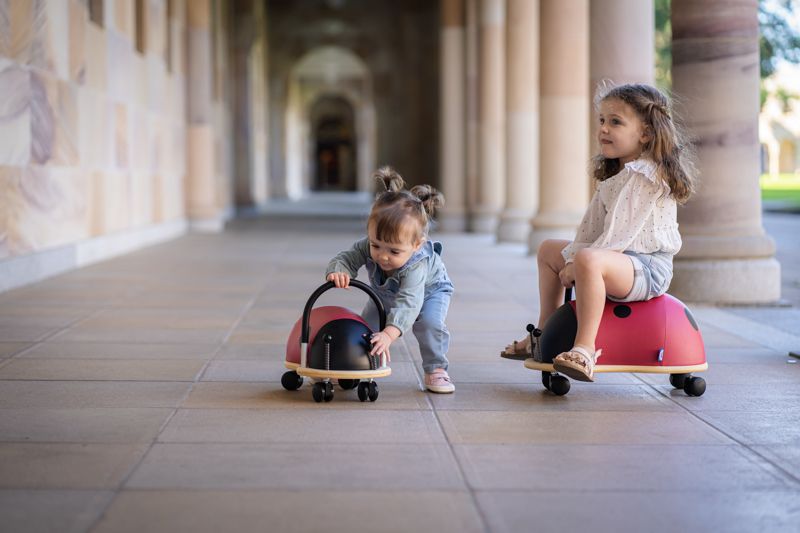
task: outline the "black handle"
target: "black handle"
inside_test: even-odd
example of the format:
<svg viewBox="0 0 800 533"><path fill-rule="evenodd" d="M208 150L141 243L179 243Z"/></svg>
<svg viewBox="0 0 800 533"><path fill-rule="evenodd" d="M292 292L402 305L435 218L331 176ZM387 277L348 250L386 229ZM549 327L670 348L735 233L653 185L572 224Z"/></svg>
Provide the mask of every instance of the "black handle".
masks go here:
<svg viewBox="0 0 800 533"><path fill-rule="evenodd" d="M315 302L323 293L332 288L335 288L335 283L331 281L327 281L313 292L304 308L301 335L301 343L308 343L310 331L310 319L311 311ZM366 293L372 300L375 304L378 310L380 327L381 332L386 326L386 314L384 305L370 286L358 280L350 279L350 285L360 289Z"/></svg>

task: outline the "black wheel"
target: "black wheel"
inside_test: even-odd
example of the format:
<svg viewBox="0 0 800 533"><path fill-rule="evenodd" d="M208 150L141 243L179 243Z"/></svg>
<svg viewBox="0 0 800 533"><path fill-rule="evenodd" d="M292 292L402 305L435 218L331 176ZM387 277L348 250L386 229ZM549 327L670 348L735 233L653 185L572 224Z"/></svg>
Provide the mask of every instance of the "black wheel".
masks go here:
<svg viewBox="0 0 800 533"><path fill-rule="evenodd" d="M333 389L333 385L331 382L327 381L324 384L324 393L323 398L325 402L330 402L333 398L334 394Z"/></svg>
<svg viewBox="0 0 800 533"><path fill-rule="evenodd" d="M358 384L358 386L357 391L359 400L362 402L366 401L368 396L368 383L364 382L362 382Z"/></svg>
<svg viewBox="0 0 800 533"><path fill-rule="evenodd" d="M368 397L371 402L373 402L377 400L379 393L377 385L377 383L373 382L369 382L368 385Z"/></svg>
<svg viewBox="0 0 800 533"><path fill-rule="evenodd" d="M669 379L672 386L677 389L683 389L686 379L691 377L691 374L671 374Z"/></svg>
<svg viewBox="0 0 800 533"><path fill-rule="evenodd" d="M318 382L313 385L312 390L312 397L316 403L322 402L324 394L324 386L322 382Z"/></svg>
<svg viewBox="0 0 800 533"><path fill-rule="evenodd" d="M690 377L685 380L683 388L687 395L692 396L701 396L705 392L706 388L706 383L704 379L699 377Z"/></svg>
<svg viewBox="0 0 800 533"><path fill-rule="evenodd" d="M552 375L550 378L550 389L555 395L560 396L567 394L570 389L570 384L569 380L565 377L560 375Z"/></svg>
<svg viewBox="0 0 800 533"><path fill-rule="evenodd" d="M548 390L550 390L551 384L551 374L550 372L542 371L541 374L542 383L544 387Z"/></svg>
<svg viewBox="0 0 800 533"><path fill-rule="evenodd" d="M294 371L287 371L282 375L281 382L282 386L287 390L293 391L299 389L303 382L303 378Z"/></svg>
<svg viewBox="0 0 800 533"><path fill-rule="evenodd" d="M358 379L338 379L338 386L344 390L350 390L354 388L359 384L360 380Z"/></svg>

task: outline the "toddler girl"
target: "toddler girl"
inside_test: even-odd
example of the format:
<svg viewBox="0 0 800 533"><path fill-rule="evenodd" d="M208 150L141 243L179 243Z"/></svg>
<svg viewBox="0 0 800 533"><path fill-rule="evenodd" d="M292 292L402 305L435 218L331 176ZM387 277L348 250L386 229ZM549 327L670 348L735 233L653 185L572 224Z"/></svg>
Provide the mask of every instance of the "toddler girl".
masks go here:
<svg viewBox="0 0 800 533"><path fill-rule="evenodd" d="M348 250L340 252L330 262L326 271L326 278L340 288L347 287L361 266L365 265L372 286L387 310L386 327L373 335L371 355L385 353L388 357L390 345L411 327L419 343L425 375L425 386L431 392L450 393L456 390L447 373L448 364L447 355L450 335L445 322L453 287L440 256L442 245L427 239L430 214L444 203L443 195L428 185L416 186L409 191L404 189L404 179L390 167L382 167L373 175L384 183L386 191L378 195L372 207L367 223L368 236L358 241ZM370 300L362 313L365 320L374 331L380 326L376 305Z"/></svg>
<svg viewBox="0 0 800 533"><path fill-rule="evenodd" d="M602 89L595 99L599 117L598 139L600 153L593 159L594 175L599 184L579 227L574 241L546 240L540 245L537 256L540 298L540 324L544 324L561 303L564 287L576 286L577 334L572 348L554 358L554 369L576 380L593 381L593 369L601 350L595 351L595 340L606 299L622 302L649 300L666 292L672 277L672 259L682 245L677 222L677 203L684 203L693 192L694 168L689 159L688 149L674 123L667 98L656 88L639 83ZM508 358L524 358L531 355L530 339L526 338L509 345L501 355Z"/></svg>

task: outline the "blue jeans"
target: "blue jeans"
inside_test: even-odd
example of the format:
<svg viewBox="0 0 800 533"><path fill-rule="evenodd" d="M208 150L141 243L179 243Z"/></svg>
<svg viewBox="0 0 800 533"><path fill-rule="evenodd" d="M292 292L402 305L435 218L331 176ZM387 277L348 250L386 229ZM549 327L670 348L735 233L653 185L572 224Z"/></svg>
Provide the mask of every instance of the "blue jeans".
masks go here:
<svg viewBox="0 0 800 533"><path fill-rule="evenodd" d="M450 303L451 291L436 291L425 296L423 305L419 315L413 325L412 330L419 344L423 367L425 373L431 373L438 368L448 369L447 353L449 349L450 335L445 322ZM379 325L379 318L377 310L373 302L369 301L362 312L362 317L374 331L378 331ZM390 307L391 302L384 302L385 306Z"/></svg>

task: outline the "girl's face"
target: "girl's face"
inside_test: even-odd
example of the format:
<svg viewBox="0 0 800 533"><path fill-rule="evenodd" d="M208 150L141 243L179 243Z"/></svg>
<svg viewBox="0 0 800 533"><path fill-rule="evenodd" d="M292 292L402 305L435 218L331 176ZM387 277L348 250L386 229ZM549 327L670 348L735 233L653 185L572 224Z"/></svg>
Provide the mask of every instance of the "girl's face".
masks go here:
<svg viewBox="0 0 800 533"><path fill-rule="evenodd" d="M370 246L370 256L380 267L384 271L393 271L403 266L410 258L412 254L420 248L422 241L416 243L410 242L410 239L406 239L401 243L391 243L379 240L376 236L374 229L371 224L368 230L368 234Z"/></svg>
<svg viewBox="0 0 800 533"><path fill-rule="evenodd" d="M601 153L606 159L618 159L622 165L634 160L640 156L644 146L650 139L649 131L630 105L618 99L610 98L602 101L599 106L599 126L597 135Z"/></svg>

